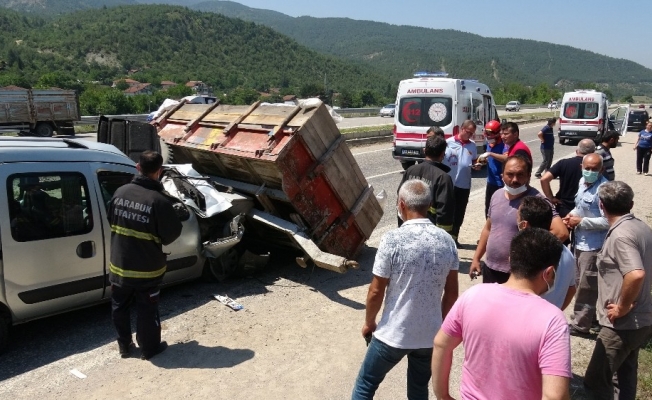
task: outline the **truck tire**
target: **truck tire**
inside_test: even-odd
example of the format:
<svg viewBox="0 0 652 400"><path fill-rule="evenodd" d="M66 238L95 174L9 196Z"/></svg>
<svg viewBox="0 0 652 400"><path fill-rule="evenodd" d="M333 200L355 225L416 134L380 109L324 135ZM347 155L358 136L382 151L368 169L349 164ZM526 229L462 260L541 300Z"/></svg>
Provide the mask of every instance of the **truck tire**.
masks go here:
<svg viewBox="0 0 652 400"><path fill-rule="evenodd" d="M401 162L402 167L405 171L406 170L411 166L415 164L415 161L404 161L406 162Z"/></svg>
<svg viewBox="0 0 652 400"><path fill-rule="evenodd" d="M42 122L37 124L34 130L34 132L35 136L40 137L49 137L53 136L54 130L52 125L48 123Z"/></svg>
<svg viewBox="0 0 652 400"><path fill-rule="evenodd" d="M8 343L9 335L9 322L7 319L0 317L0 353L3 353L6 349Z"/></svg>

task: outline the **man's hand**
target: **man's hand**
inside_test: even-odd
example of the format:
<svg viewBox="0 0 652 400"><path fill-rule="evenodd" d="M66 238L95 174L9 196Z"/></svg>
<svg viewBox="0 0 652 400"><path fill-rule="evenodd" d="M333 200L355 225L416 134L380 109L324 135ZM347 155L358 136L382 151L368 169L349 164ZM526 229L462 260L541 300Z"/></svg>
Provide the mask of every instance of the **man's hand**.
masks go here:
<svg viewBox="0 0 652 400"><path fill-rule="evenodd" d="M549 199L550 201L553 205L553 206L557 206L562 203L561 202L558 198L554 197L553 197Z"/></svg>
<svg viewBox="0 0 652 400"><path fill-rule="evenodd" d="M490 157L492 153L490 152L485 152L478 157L477 162L482 163L488 162L487 161L488 157Z"/></svg>
<svg viewBox="0 0 652 400"><path fill-rule="evenodd" d="M613 324L615 320L624 316L628 314L633 308L635 304L630 305L630 307L626 309L617 304L609 303L606 308L607 308L607 317L612 324Z"/></svg>
<svg viewBox="0 0 652 400"><path fill-rule="evenodd" d="M476 278L481 275L481 266L480 261L473 260L470 266L469 275L472 280Z"/></svg>
<svg viewBox="0 0 652 400"><path fill-rule="evenodd" d="M575 228L582 220L582 218L578 216L569 214L565 217L561 219L567 227L569 229Z"/></svg>
<svg viewBox="0 0 652 400"><path fill-rule="evenodd" d="M365 337L372 334L377 328L377 324L374 322L370 324L369 323L365 323L362 328L362 336Z"/></svg>

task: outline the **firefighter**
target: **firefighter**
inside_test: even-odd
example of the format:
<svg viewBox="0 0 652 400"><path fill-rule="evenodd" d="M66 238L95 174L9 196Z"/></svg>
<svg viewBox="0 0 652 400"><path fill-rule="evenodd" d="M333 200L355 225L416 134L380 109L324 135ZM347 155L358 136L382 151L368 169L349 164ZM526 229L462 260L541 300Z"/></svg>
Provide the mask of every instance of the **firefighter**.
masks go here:
<svg viewBox="0 0 652 400"><path fill-rule="evenodd" d="M158 307L159 297L159 286L166 271L166 257L161 246L170 244L181 235L182 225L171 202L163 193L163 187L159 180L162 170L163 158L159 153L152 151L144 151L136 167L139 173L131 182L119 188L111 200L108 212L111 229L110 279L112 290L112 319L118 334L119 352L122 358L127 358L134 347L132 339L130 316L130 303L135 302L137 314L137 324L136 339L141 350L141 358L147 360L167 349L167 343L161 340L161 331Z"/></svg>

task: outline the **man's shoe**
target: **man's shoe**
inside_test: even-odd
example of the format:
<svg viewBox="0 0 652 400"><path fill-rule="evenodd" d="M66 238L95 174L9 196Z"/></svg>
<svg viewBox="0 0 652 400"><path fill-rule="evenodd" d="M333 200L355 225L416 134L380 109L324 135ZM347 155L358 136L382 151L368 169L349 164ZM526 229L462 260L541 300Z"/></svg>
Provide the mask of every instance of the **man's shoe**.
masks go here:
<svg viewBox="0 0 652 400"><path fill-rule="evenodd" d="M168 345L166 341L162 341L156 349L150 352L143 352L141 355L141 359L144 360L148 360L157 355L161 353L167 349Z"/></svg>
<svg viewBox="0 0 652 400"><path fill-rule="evenodd" d="M576 326L572 324L569 324L569 332L571 336L574 336L586 338L590 337L591 335L590 331L586 331L586 332L581 330Z"/></svg>
<svg viewBox="0 0 652 400"><path fill-rule="evenodd" d="M127 345L126 346L118 342L119 346L119 351L121 358L128 358L130 355L131 350L135 348L135 344L132 342Z"/></svg>

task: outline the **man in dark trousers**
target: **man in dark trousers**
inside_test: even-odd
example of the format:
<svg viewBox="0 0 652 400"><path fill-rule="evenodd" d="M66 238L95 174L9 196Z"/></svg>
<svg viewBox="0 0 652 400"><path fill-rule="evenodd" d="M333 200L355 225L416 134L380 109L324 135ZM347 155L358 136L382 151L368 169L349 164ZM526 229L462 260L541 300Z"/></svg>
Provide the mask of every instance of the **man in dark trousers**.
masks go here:
<svg viewBox="0 0 652 400"><path fill-rule="evenodd" d="M542 173L550 169L554 155L554 145L555 139L553 129L556 122L556 118L550 118L545 126L541 129L537 135L541 143L540 147L543 159L535 175L536 178L542 178Z"/></svg>
<svg viewBox="0 0 652 400"><path fill-rule="evenodd" d="M399 190L405 181L412 179L418 179L427 183L431 191L431 195L432 203L428 211L428 217L432 223L450 234L453 226L455 207L454 192L452 178L447 174L451 169L441 162L444 157L447 146L446 140L436 135L427 138L425 152L425 161L419 164L414 165L407 169L399 186ZM398 217L398 224L400 227L403 221Z"/></svg>
<svg viewBox="0 0 652 400"><path fill-rule="evenodd" d="M119 188L115 193L110 203L108 212L111 229L110 280L112 287L112 319L118 334L119 351L122 358L127 358L133 346L130 318L130 303L135 302L137 313L137 327L136 338L142 352L141 358L147 360L167 349L167 342L161 342L161 329L158 309L159 295L159 286L166 271L166 256L162 250L162 245L169 245L181 235L182 225L170 201L163 193L163 187L159 180L162 170L163 159L161 155L153 151L144 151L136 167L139 173L131 182Z"/></svg>
<svg viewBox="0 0 652 400"><path fill-rule="evenodd" d="M575 197L578 191L579 182L582 177L582 161L584 156L595 152L595 144L592 139L582 139L577 146L575 157L565 158L554 164L542 177L540 182L543 194L552 202L562 219L575 207ZM557 194L553 196L550 183L554 178L559 178L560 182Z"/></svg>

